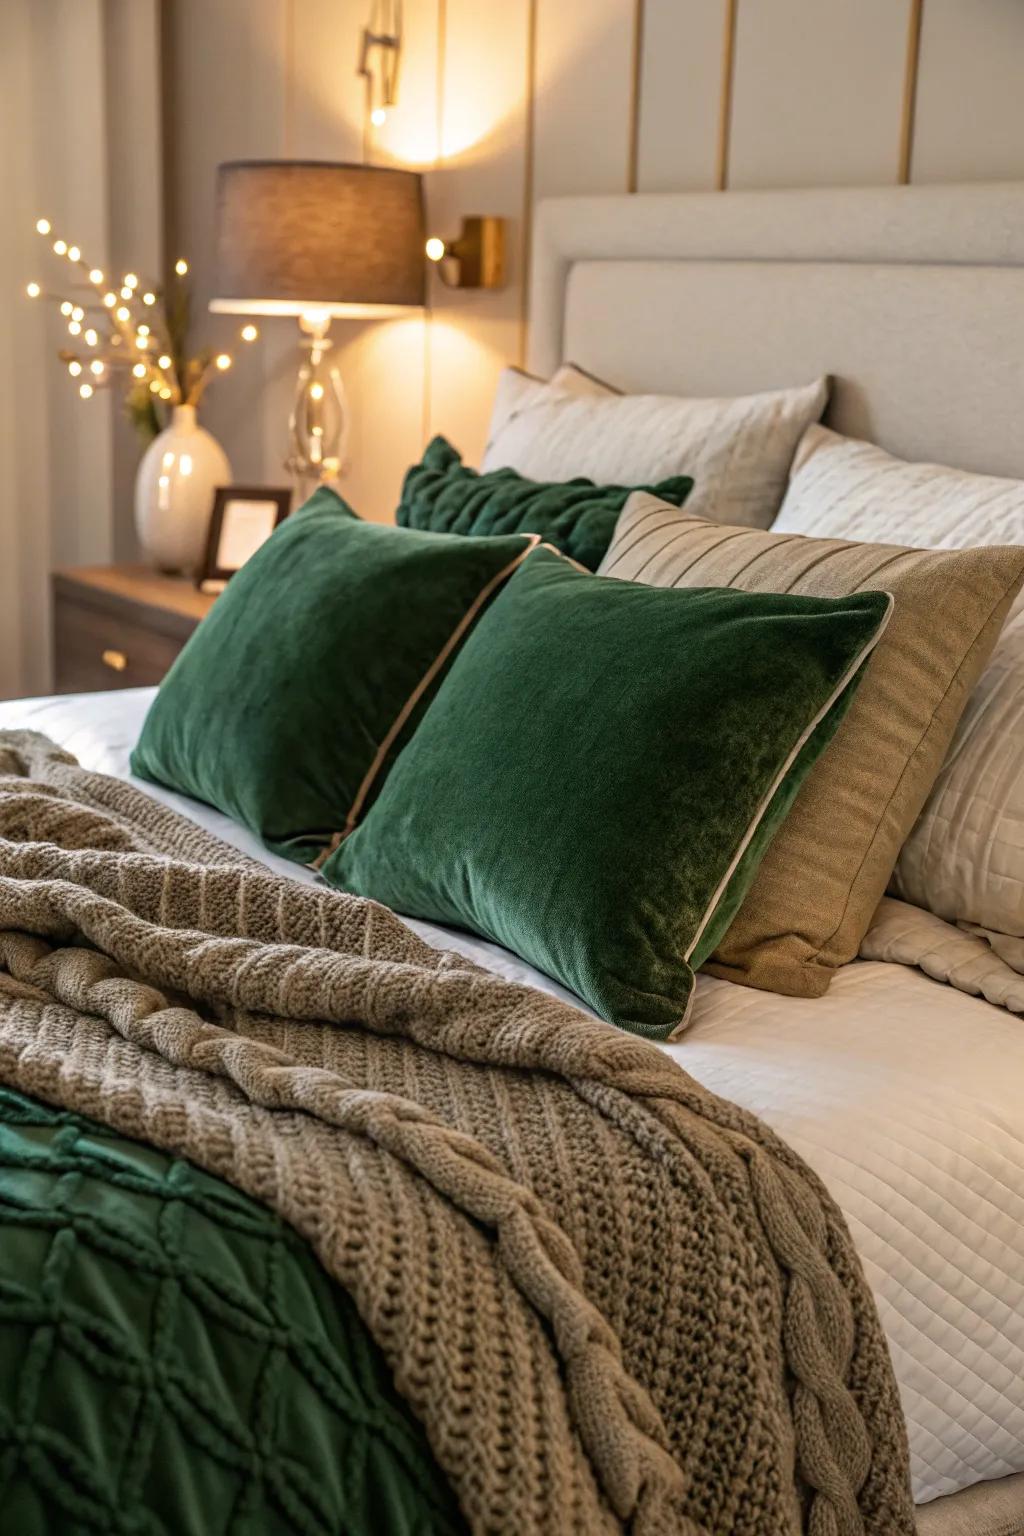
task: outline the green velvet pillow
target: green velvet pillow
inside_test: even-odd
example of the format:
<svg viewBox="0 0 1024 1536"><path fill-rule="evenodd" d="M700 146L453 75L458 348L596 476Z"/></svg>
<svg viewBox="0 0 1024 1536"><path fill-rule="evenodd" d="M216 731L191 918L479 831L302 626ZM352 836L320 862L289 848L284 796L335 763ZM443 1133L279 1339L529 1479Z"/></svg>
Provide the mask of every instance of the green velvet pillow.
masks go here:
<svg viewBox="0 0 1024 1536"><path fill-rule="evenodd" d="M393 758L414 730L460 642L495 591L538 540L524 535L471 539L422 533L361 521L333 491L324 488L282 525L235 576L188 642L159 689L130 762L135 774L209 803L251 828L275 852L305 863L319 855L370 804Z"/></svg>
<svg viewBox="0 0 1024 1536"><path fill-rule="evenodd" d="M396 518L400 526L474 536L529 532L538 534L546 541L591 571L596 570L609 546L619 514L636 487L598 486L584 477L550 484L526 479L509 467L483 474L463 465L460 454L442 437L437 435L428 446L421 462L407 471ZM679 507L694 486L691 477L676 476L644 489Z"/></svg>
<svg viewBox="0 0 1024 1536"><path fill-rule="evenodd" d="M712 589L660 589L588 575L541 548L516 572L467 642L368 816L327 861L323 873L338 887L379 900L407 915L458 925L497 941L572 989L604 1018L639 1033L666 1038L686 1021L696 968L715 949L811 764L835 731L867 656L887 621L892 599L878 591L830 599Z"/></svg>

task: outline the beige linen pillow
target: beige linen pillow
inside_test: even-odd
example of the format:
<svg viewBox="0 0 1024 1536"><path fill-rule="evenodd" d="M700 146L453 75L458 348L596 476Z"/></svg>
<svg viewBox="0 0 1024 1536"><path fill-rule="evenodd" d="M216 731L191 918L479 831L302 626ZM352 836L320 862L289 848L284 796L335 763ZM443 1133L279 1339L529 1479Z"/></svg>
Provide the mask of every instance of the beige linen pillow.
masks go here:
<svg viewBox="0 0 1024 1536"><path fill-rule="evenodd" d="M504 368L498 378L489 426L487 452L499 432L519 411L542 400L568 396L616 396L618 391L571 363L565 363L560 366L550 380L544 380L514 366Z"/></svg>
<svg viewBox="0 0 1024 1536"><path fill-rule="evenodd" d="M529 403L521 403L493 433L482 462L484 472L507 467L530 479L553 482L583 476L601 484L648 485L675 475L689 475L696 481L686 507L717 521L767 529L780 508L794 452L808 425L820 417L828 398L828 381L823 377L806 386L735 398L700 399L661 395L597 396L591 388L586 398L548 391Z"/></svg>
<svg viewBox="0 0 1024 1536"><path fill-rule="evenodd" d="M876 588L893 593L893 616L835 740L812 769L789 816L771 846L736 918L706 969L719 976L778 992L816 997L826 990L833 970L855 956L892 871L901 846L929 792L971 689L984 666L1024 574L1024 548L998 546L960 551L922 551L895 546L809 538L715 525L645 493L636 493L627 503L598 574L660 586L722 587L831 597Z"/></svg>
<svg viewBox="0 0 1024 1536"><path fill-rule="evenodd" d="M1016 602L988 664L970 697L928 800L900 853L891 888L897 894L951 922L965 922L1011 938L1024 937L1024 601ZM978 545L1024 543L1024 483L931 464L905 462L868 443L813 426L798 449L786 498L773 532L788 531L860 540L883 537L929 548L962 548Z"/></svg>

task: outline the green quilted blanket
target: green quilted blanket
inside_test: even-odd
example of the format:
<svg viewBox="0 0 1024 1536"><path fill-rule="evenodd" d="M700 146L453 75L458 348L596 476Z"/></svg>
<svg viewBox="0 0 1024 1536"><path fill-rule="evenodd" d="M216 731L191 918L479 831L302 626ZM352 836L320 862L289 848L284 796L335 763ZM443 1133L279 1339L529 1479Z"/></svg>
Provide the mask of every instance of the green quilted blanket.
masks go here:
<svg viewBox="0 0 1024 1536"><path fill-rule="evenodd" d="M0 1088L0 1527L13 1536L222 1536L336 1536L421 1536L465 1530L453 1497L435 1462L418 1421L395 1392L387 1366L346 1292L329 1278L302 1240L278 1215L216 1177L71 1113L55 1111L17 1092Z"/></svg>

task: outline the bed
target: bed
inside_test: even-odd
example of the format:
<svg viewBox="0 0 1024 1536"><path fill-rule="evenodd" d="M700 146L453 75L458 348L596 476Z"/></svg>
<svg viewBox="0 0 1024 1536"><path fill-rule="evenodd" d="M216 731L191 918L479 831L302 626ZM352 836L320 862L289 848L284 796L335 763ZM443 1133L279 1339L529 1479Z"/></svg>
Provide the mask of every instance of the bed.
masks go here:
<svg viewBox="0 0 1024 1536"><path fill-rule="evenodd" d="M827 371L837 378L829 424L915 459L933 458L981 471L1024 477L1024 448L1017 427L1024 387L1024 186L899 190L555 199L538 210L532 269L531 368L546 376L565 358L628 389L714 395L768 389ZM920 1531L1008 1536L1024 1530L1024 1138L1024 1034L1013 1016L901 966L860 960L844 968L822 1000L790 999L702 977L686 1038L662 1047L709 1089L758 1114L818 1171L846 1216L885 1327L909 1429ZM4 703L0 724L41 730L91 768L122 778L152 694L142 690ZM578 1002L508 951L457 931L409 922L429 944L456 950L492 971ZM269 854L244 830L209 808L145 784L144 789L270 866L301 880L315 877Z"/></svg>

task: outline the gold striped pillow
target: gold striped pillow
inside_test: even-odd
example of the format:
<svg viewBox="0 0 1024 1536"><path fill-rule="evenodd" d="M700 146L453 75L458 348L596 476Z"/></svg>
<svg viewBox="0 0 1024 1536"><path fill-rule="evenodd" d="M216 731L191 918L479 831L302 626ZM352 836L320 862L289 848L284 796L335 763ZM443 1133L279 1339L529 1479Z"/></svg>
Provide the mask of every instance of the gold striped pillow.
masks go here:
<svg viewBox="0 0 1024 1536"><path fill-rule="evenodd" d="M639 492L627 502L598 574L655 586L722 587L836 597L871 588L893 593L894 611L847 716L832 743L812 770L766 856L738 914L705 970L745 984L791 995L818 996L827 989L833 970L853 958L889 879L903 843L925 803L971 689L982 670L1024 576L1024 546L934 551L814 538L716 524Z"/></svg>

